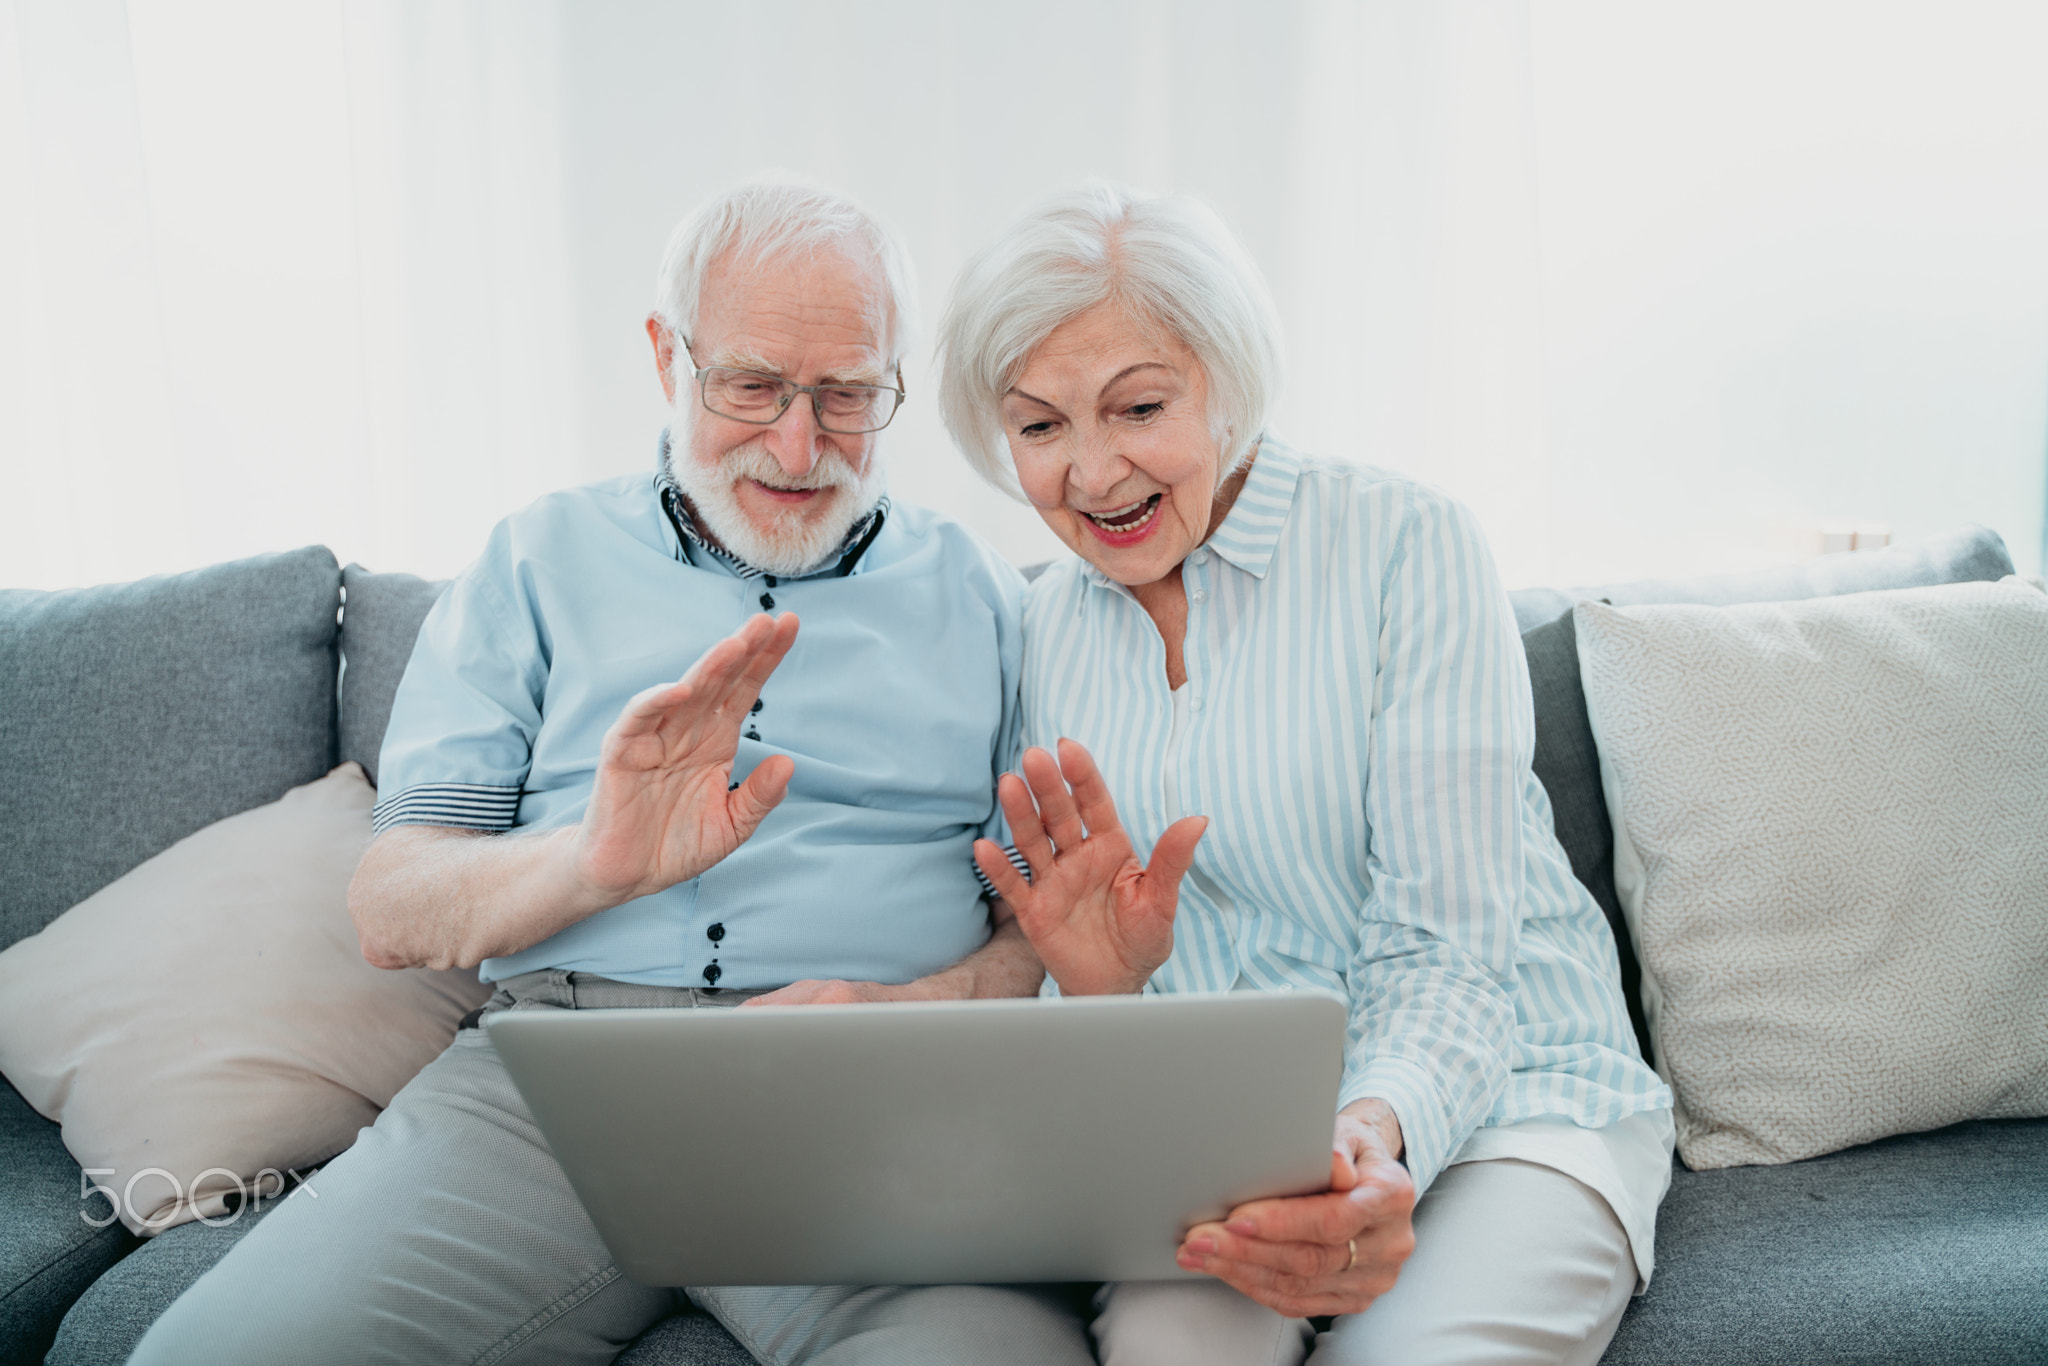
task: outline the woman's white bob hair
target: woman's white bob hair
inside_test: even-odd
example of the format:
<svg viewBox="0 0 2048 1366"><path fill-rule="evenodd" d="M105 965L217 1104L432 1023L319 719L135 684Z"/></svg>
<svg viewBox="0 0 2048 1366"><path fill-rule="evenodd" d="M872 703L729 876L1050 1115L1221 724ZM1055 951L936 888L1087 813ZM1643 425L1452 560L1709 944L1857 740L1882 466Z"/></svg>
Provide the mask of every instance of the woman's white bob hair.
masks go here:
<svg viewBox="0 0 2048 1366"><path fill-rule="evenodd" d="M939 333L940 405L945 426L973 468L996 487L1021 497L1002 424L1001 401L1036 348L1061 324L1106 301L1114 301L1140 323L1162 328L1190 348L1209 379L1211 425L1223 448L1225 475L1239 467L1262 436L1283 375L1279 328L1270 293L1259 270L1221 219L1203 203L1185 196L1156 197L1099 180L1039 205L967 264L956 282Z"/></svg>
<svg viewBox="0 0 2048 1366"><path fill-rule="evenodd" d="M910 345L917 317L915 272L900 237L891 226L852 199L803 180L773 172L717 195L683 220L672 232L658 274L652 311L666 328L684 338L694 336L704 280L713 266L728 254L737 260L770 261L834 251L874 268L885 286L890 312L886 324L890 362L899 362ZM678 350L678 365L688 364Z"/></svg>

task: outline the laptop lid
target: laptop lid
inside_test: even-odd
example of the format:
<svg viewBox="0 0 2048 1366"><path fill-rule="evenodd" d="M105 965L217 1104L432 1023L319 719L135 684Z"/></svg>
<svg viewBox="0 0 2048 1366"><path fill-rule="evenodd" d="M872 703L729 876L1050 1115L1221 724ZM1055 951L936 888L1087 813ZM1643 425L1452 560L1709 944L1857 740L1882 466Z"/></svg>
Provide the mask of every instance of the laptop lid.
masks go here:
<svg viewBox="0 0 2048 1366"><path fill-rule="evenodd" d="M487 1017L490 1037L608 1247L627 1274L649 1285L982 1283L1183 1278L1173 1256L1184 1230L1245 1200L1326 1189L1347 1011L1335 996L1305 991L686 1010L510 1010Z"/></svg>

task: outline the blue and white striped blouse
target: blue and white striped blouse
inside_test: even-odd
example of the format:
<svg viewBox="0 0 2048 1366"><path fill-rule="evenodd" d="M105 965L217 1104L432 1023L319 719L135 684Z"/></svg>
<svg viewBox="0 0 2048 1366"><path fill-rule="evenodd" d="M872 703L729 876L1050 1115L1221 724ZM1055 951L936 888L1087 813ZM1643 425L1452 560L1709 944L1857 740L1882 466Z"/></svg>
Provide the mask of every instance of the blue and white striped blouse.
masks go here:
<svg viewBox="0 0 2048 1366"><path fill-rule="evenodd" d="M1396 1110L1416 1188L1423 1191L1477 1129L1555 1115L1591 1130L1671 1105L1670 1092L1641 1060L1620 993L1616 948L1598 906L1572 873L1532 763L1534 725L1528 675L1509 602L1470 512L1431 487L1365 466L1305 456L1267 439L1226 521L1183 565L1188 610L1182 707L1168 687L1161 636L1134 596L1077 558L1056 563L1030 587L1026 606L1022 744L1050 747L1062 735L1083 742L1100 766L1141 856L1175 818L1198 813L1213 818L1179 898L1174 950L1148 991L1310 987L1334 989L1352 1002L1348 1060L1337 1104L1374 1095Z"/></svg>

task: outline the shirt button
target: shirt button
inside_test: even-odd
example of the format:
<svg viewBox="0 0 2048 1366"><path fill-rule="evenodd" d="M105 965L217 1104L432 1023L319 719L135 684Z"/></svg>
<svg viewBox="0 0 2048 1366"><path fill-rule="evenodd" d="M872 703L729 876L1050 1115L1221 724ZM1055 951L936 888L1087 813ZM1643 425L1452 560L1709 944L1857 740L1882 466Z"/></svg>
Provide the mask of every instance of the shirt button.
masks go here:
<svg viewBox="0 0 2048 1366"><path fill-rule="evenodd" d="M1193 602L1199 604L1205 602L1207 594L1205 590L1198 588L1193 590L1190 596Z"/></svg>
<svg viewBox="0 0 2048 1366"><path fill-rule="evenodd" d="M760 595L759 602L763 610L772 610L775 605L775 601L773 597L770 593L764 592Z"/></svg>
<svg viewBox="0 0 2048 1366"><path fill-rule="evenodd" d="M1208 562L1209 552L1205 549L1197 549L1190 557L1190 562L1199 568Z"/></svg>
<svg viewBox="0 0 2048 1366"><path fill-rule="evenodd" d="M1203 706L1203 701L1199 696L1191 697L1189 705L1192 710L1198 712L1202 710Z"/></svg>
<svg viewBox="0 0 2048 1366"><path fill-rule="evenodd" d="M759 741L761 737L757 730L750 728L744 733L744 738L754 741Z"/></svg>
<svg viewBox="0 0 2048 1366"><path fill-rule="evenodd" d="M764 708L764 700L757 698L750 709L750 713L758 713Z"/></svg>
<svg viewBox="0 0 2048 1366"><path fill-rule="evenodd" d="M722 975L722 970L718 964L714 962L703 969L702 975L707 984L715 985Z"/></svg>
<svg viewBox="0 0 2048 1366"><path fill-rule="evenodd" d="M715 923L706 930L707 938L714 943L720 942L725 936L726 931L722 923Z"/></svg>

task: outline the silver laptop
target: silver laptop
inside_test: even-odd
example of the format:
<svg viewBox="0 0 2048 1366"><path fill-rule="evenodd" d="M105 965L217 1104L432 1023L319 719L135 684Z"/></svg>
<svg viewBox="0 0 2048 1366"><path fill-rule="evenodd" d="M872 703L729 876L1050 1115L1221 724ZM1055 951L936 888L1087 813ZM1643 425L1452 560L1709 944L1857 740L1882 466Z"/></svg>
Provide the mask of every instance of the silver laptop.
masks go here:
<svg viewBox="0 0 2048 1366"><path fill-rule="evenodd" d="M1178 1278L1174 1253L1185 1228L1249 1199L1325 1189L1346 1019L1343 1003L1318 991L687 1010L506 1011L488 1017L489 1035L607 1245L626 1274L648 1285L970 1283Z"/></svg>

